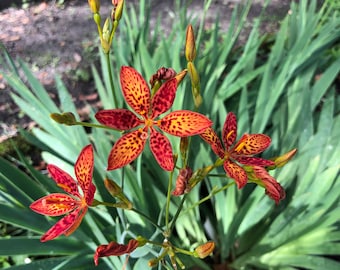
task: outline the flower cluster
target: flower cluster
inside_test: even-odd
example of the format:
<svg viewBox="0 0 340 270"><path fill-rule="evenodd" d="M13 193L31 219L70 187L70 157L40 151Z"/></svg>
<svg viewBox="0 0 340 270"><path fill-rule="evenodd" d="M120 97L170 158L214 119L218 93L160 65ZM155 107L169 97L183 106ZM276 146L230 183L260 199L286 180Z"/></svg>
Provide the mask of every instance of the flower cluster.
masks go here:
<svg viewBox="0 0 340 270"><path fill-rule="evenodd" d="M106 110L100 110L94 115L101 127L122 131L123 135L115 141L108 157L107 170L116 170L128 165L141 155L148 141L150 149L156 161L162 169L178 176L174 187L170 180L166 205L165 227L154 223L152 217L148 220L163 233L164 239L162 243L155 242L140 236L129 240L126 245L114 241L97 247L94 257L94 264L98 265L100 257L115 256L129 254L139 247L149 244L159 246L162 250L159 256L149 261L149 266L155 266L167 256L174 267L185 267L176 253L180 253L204 259L214 251L215 244L212 240L200 245L193 251L188 251L175 246L169 241L176 220L183 206L185 195L171 224L169 224L170 195L180 196L191 191L196 184L204 180L214 168L222 166L225 172L224 178L232 178L240 190L249 182L254 183L264 188L267 195L277 204L286 197L284 189L268 171L283 166L297 153L295 149L279 157L268 159L257 157L271 145L271 138L264 134L244 134L237 141L237 120L235 114L231 112L227 114L220 139L213 128L213 122L206 116L197 112L203 100L200 94L200 79L194 63L196 50L193 28L189 25L186 37L185 54L187 61L187 68L177 74L173 68L161 68L150 79L150 87L142 75L132 67L126 66L121 67L120 74L121 93L128 108L117 108ZM41 237L42 243L63 235L69 236L79 227L89 207L101 205L133 211L145 217L147 216L135 208L120 186L108 178L104 179L104 185L116 202L102 202L94 198L96 189L92 178L94 167L94 149L92 145L88 145L82 149L74 166L75 179L62 169L54 165L48 165L47 169L51 177L65 193L55 193L42 197L31 204L30 208L37 213L49 216L65 215ZM99 0L88 0L97 26L103 50L108 57L112 39L122 13L124 0L113 0L114 7L111 19L114 27L104 24L103 30L100 26ZM199 135L211 148L217 156L216 163L194 170L190 168L187 160L191 136ZM171 110L180 83L188 72L191 80L194 110ZM56 113L51 115L54 120L65 125L86 125L77 121L72 113L66 112L61 114ZM167 135L181 137L180 152L182 167L177 164L178 155L174 152Z"/></svg>

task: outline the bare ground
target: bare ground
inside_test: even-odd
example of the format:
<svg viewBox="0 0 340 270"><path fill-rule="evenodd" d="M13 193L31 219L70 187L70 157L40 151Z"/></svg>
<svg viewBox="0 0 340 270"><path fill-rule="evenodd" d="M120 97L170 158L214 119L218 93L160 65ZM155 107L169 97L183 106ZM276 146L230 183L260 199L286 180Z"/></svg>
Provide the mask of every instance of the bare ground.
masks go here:
<svg viewBox="0 0 340 270"><path fill-rule="evenodd" d="M57 1L36 1L26 8L18 6L9 6L10 0L1 0L0 7L0 40L14 58L19 57L29 64L35 75L49 91L50 95L54 98L54 75L59 74L72 94L77 105L81 109L85 101L96 105L97 99L89 70L90 63L94 58L97 42L96 29L86 0L66 0L60 6ZM0 71L0 142L15 135L19 126L27 128L35 124L27 117L23 117L18 108L12 101L9 94L11 90L4 80ZM222 28L227 30L233 8L241 0L214 0L208 13L208 17L206 21L206 27L210 28L218 13L220 14ZM268 19L262 26L264 32L277 30L279 20L289 11L290 0L273 0L267 9ZM162 11L163 24L166 28L174 18L174 1L153 0L152 18L156 18ZM264 0L254 0L249 17L250 24L254 18L260 14ZM202 10L204 0L194 0L190 6L190 11L199 16ZM101 14L109 13L112 7L110 0L102 1ZM127 5L138 5L139 0L127 1Z"/></svg>

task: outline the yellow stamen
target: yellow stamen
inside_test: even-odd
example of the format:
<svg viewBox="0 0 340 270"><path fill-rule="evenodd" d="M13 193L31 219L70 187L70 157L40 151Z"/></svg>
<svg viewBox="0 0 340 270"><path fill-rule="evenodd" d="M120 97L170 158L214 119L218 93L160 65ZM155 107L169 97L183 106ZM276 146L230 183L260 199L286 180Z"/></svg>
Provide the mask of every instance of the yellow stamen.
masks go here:
<svg viewBox="0 0 340 270"><path fill-rule="evenodd" d="M239 143L239 144L235 149L234 151L239 152L244 148L245 144L246 143L243 142Z"/></svg>
<svg viewBox="0 0 340 270"><path fill-rule="evenodd" d="M229 132L226 137L227 141L230 137L234 132L234 130L233 130L229 131Z"/></svg>
<svg viewBox="0 0 340 270"><path fill-rule="evenodd" d="M70 192L70 187L64 184L60 183L58 184L57 185L57 186L63 189L67 192Z"/></svg>

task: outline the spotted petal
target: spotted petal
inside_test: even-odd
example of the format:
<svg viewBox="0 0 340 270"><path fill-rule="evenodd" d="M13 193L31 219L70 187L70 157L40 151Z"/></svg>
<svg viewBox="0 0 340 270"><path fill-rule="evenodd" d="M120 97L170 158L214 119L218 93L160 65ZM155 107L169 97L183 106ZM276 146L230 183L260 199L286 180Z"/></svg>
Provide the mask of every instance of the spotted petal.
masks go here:
<svg viewBox="0 0 340 270"><path fill-rule="evenodd" d="M148 86L146 82L142 76L135 69L131 67L124 66L121 68L120 79L122 92L127 103L135 112L146 118L149 112L150 106L150 91Z"/></svg>
<svg viewBox="0 0 340 270"><path fill-rule="evenodd" d="M80 198L80 194L79 194L77 185L74 179L67 173L58 167L50 164L50 165L46 166L51 176L57 184L60 187L66 192Z"/></svg>
<svg viewBox="0 0 340 270"><path fill-rule="evenodd" d="M167 171L172 171L174 168L174 163L172 149L171 145L168 139L162 134L152 129L150 139L150 147L152 152L154 156L161 168Z"/></svg>
<svg viewBox="0 0 340 270"><path fill-rule="evenodd" d="M55 193L48 195L41 198L31 204L30 207L32 210L40 214L51 216L59 216L68 213L76 208L80 203L80 201L78 201L66 194L58 193Z"/></svg>
<svg viewBox="0 0 340 270"><path fill-rule="evenodd" d="M133 251L139 246L139 242L134 239L129 240L129 241L127 245L121 244L116 243L118 242L111 242L107 245L99 245L97 249L94 256L94 261L96 266L98 265L98 261L100 257L115 256L119 256L125 254L131 253Z"/></svg>
<svg viewBox="0 0 340 270"><path fill-rule="evenodd" d="M271 138L269 136L262 134L244 134L238 142L233 149L233 153L235 153L239 155L254 155L262 152L267 148L268 148L271 142Z"/></svg>
<svg viewBox="0 0 340 270"><path fill-rule="evenodd" d="M102 124L109 127L120 130L129 130L134 128L141 124L141 120L132 112L130 110L124 109L113 109L111 110L104 110L98 111L95 115L96 119Z"/></svg>
<svg viewBox="0 0 340 270"><path fill-rule="evenodd" d="M235 163L234 163L228 159L228 160L225 161L223 166L228 176L234 179L239 189L243 188L246 184L248 179L247 175L243 168L238 165Z"/></svg>
<svg viewBox="0 0 340 270"><path fill-rule="evenodd" d="M185 110L173 111L162 119L158 121L157 125L164 131L172 135L183 137L196 135L202 133L206 129L212 125L212 122L205 116L201 114L194 112Z"/></svg>
<svg viewBox="0 0 340 270"><path fill-rule="evenodd" d="M232 144L234 144L235 141L237 136L237 121L236 117L234 113L230 112L231 113L228 113L223 127L222 134L222 139L224 144L226 148L226 150L230 151L229 150Z"/></svg>
<svg viewBox="0 0 340 270"><path fill-rule="evenodd" d="M250 166L254 165L263 167L272 166L276 163L275 162L271 160L267 160L262 158L256 157L250 157L244 156L246 157L241 156L243 157L239 157L235 158L239 163Z"/></svg>
<svg viewBox="0 0 340 270"><path fill-rule="evenodd" d="M147 132L142 130L141 128L130 133L124 135L116 142L111 151L109 155L108 162L108 166L107 170L113 170L124 166L130 163L138 157L144 149L147 138Z"/></svg>
<svg viewBox="0 0 340 270"><path fill-rule="evenodd" d="M207 128L203 133L199 134L200 137L210 145L215 154L222 158L224 157L224 151L221 142L216 133L212 128Z"/></svg>
<svg viewBox="0 0 340 270"><path fill-rule="evenodd" d="M44 234L41 238L41 242L44 242L55 239L57 237L69 231L68 235L70 235L76 228L73 226L75 223L79 225L85 213L83 208L79 208L61 219ZM70 232L70 228L73 228L72 232Z"/></svg>
<svg viewBox="0 0 340 270"><path fill-rule="evenodd" d="M177 86L177 82L176 78L174 78L164 83L156 93L152 99L152 113L151 117L152 119L169 110L172 105L176 95Z"/></svg>
<svg viewBox="0 0 340 270"><path fill-rule="evenodd" d="M76 177L80 186L83 191L84 195L87 205L91 205L93 200L94 194L96 189L92 181L93 170L94 162L93 149L92 145L88 145L83 148L77 160L74 168Z"/></svg>
<svg viewBox="0 0 340 270"><path fill-rule="evenodd" d="M278 204L281 200L285 198L285 192L281 185L277 182L275 178L270 175L264 168L257 166L253 166L253 171L255 175L262 183L265 187L266 191L266 194Z"/></svg>

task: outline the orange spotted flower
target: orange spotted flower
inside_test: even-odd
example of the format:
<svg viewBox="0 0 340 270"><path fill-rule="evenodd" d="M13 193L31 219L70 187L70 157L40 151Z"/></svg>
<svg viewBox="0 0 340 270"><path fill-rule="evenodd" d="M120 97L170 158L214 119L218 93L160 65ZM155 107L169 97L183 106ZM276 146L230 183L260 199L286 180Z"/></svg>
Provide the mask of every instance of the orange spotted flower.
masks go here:
<svg viewBox="0 0 340 270"><path fill-rule="evenodd" d="M264 167L274 165L273 161L268 160L253 156L259 154L269 147L271 141L270 137L263 134L244 134L239 141L235 144L237 136L237 123L236 116L231 112L227 115L222 132L222 139L224 147L213 129L209 128L200 135L205 141L209 143L212 149L223 161L223 166L228 176L235 180L239 189L246 185L248 178L246 171L239 165L256 166Z"/></svg>
<svg viewBox="0 0 340 270"><path fill-rule="evenodd" d="M95 118L102 124L119 130L131 132L125 134L116 142L111 151L108 158L108 170L112 170L123 167L131 162L139 156L143 150L148 138L151 151L159 164L164 170L171 171L174 169L174 165L172 149L170 142L159 130L175 136L185 137L199 134L212 125L211 121L203 115L195 112L184 110L173 111L161 118L159 116L169 110L174 101L177 88L177 82L176 77L165 82L153 96L151 96L150 90L146 82L143 78L136 70L131 67L124 66L121 70L120 77L122 92L126 102L133 110L123 109L102 110L96 113Z"/></svg>
<svg viewBox="0 0 340 270"><path fill-rule="evenodd" d="M93 150L92 145L87 145L81 152L75 165L74 169L77 182L66 172L54 165L48 165L47 169L55 182L68 194L60 193L54 193L43 197L32 203L30 207L32 210L40 214L51 216L58 216L68 214L60 220L53 226L41 237L41 241L44 242L51 240L63 234L67 236L71 234L77 229L86 213L88 208L93 203L94 194L96 189L92 182L93 165L94 163ZM81 195L78 189L78 184L82 191Z"/></svg>

